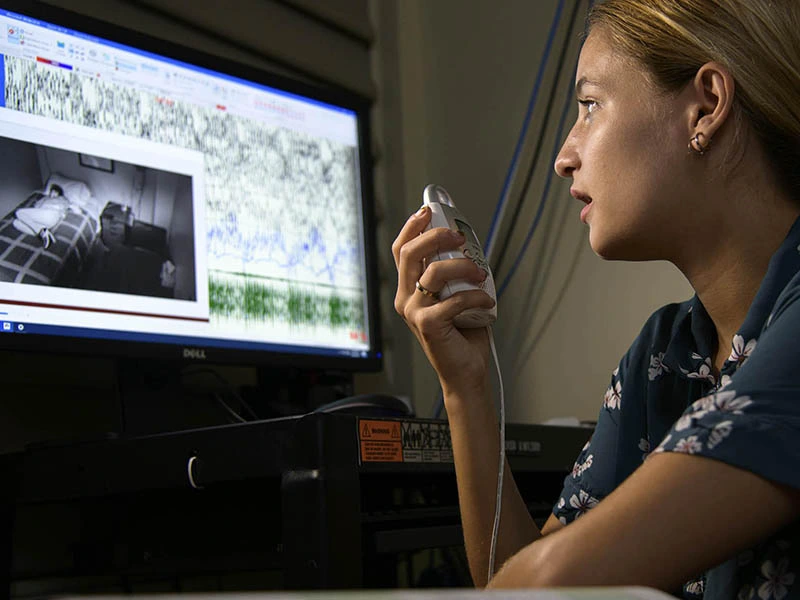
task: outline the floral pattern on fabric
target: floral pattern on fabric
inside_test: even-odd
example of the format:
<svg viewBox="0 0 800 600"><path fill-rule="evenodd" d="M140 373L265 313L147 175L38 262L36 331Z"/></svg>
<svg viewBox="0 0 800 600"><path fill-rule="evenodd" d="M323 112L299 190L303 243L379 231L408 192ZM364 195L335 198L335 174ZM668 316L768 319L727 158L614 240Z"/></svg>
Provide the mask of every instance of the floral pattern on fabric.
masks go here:
<svg viewBox="0 0 800 600"><path fill-rule="evenodd" d="M578 518L597 505L599 501L581 489L577 495L573 494L569 501L569 505L577 511L575 518Z"/></svg>
<svg viewBox="0 0 800 600"><path fill-rule="evenodd" d="M710 357L703 357L696 353L692 353L691 358L694 361L699 361L695 367L694 372L687 369L681 368L681 372L691 379L698 379L705 380L713 384L717 382L716 381L713 371L712 362Z"/></svg>
<svg viewBox="0 0 800 600"><path fill-rule="evenodd" d="M642 438L638 445L639 450L643 452L642 457L642 461L646 460L651 450L651 446L649 440Z"/></svg>
<svg viewBox="0 0 800 600"><path fill-rule="evenodd" d="M755 560L756 552L750 551L739 557L739 567L753 575L751 579L741 585L736 596L737 600L780 600L792 598L796 578L795 568L790 557L792 544L787 540L779 539L763 548L764 555L760 561Z"/></svg>
<svg viewBox="0 0 800 600"><path fill-rule="evenodd" d="M593 455L588 455L584 461L580 463L576 462L573 468L572 473L572 477L576 478L580 476L587 470L592 466L593 459Z"/></svg>
<svg viewBox="0 0 800 600"><path fill-rule="evenodd" d="M736 362L740 366L746 361L755 349L757 344L757 339L751 339L745 345L744 338L740 335L734 335L731 354L727 360L732 362Z"/></svg>
<svg viewBox="0 0 800 600"><path fill-rule="evenodd" d="M613 372L611 384L605 393L603 405L609 409L617 409L621 408L622 396L622 383L619 379L619 370L617 369Z"/></svg>
<svg viewBox="0 0 800 600"><path fill-rule="evenodd" d="M780 559L777 565L768 560L763 563L761 567L761 573L764 578L764 583L759 586L757 592L759 598L763 600L780 600L786 597L788 593L789 587L793 585L795 580L795 574L789 571L789 559L785 557Z"/></svg>
<svg viewBox="0 0 800 600"><path fill-rule="evenodd" d="M648 369L648 378L650 381L654 381L664 373L669 373L669 367L663 364L664 352L660 352L657 354L651 355L650 360L650 365Z"/></svg>
<svg viewBox="0 0 800 600"><path fill-rule="evenodd" d="M702 576L685 584L683 590L685 598L703 598L705 587L705 578Z"/></svg>
<svg viewBox="0 0 800 600"><path fill-rule="evenodd" d="M707 457L739 467L784 485L800 489L800 365L795 348L800 337L800 218L770 262L768 270L741 326L732 338L720 372L714 368L714 357L718 356L716 327L697 296L685 302L670 304L654 312L613 373L591 440L578 456L552 512L566 526L598 504L649 457L666 451ZM800 558L800 520L758 544L736 555L682 586L683 598L778 600L800 600L800 586L797 575Z"/></svg>
<svg viewBox="0 0 800 600"><path fill-rule="evenodd" d="M672 430L679 432L696 427L705 416L713 411L717 411L734 415L741 415L743 410L753 403L748 396L737 396L735 390L718 391L694 402L674 425ZM653 454L669 450L690 454L694 454L700 450L698 435L694 435L676 440L672 440L672 435L668 435L654 451ZM734 421L726 420L704 428L704 441L711 450L731 434Z"/></svg>

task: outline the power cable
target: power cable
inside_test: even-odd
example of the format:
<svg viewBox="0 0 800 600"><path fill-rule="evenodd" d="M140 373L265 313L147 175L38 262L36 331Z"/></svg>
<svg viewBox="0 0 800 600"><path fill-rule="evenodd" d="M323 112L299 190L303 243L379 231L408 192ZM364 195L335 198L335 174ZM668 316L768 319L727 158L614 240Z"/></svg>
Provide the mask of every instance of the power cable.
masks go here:
<svg viewBox="0 0 800 600"><path fill-rule="evenodd" d="M233 417L235 421L243 423L247 421L227 404L219 393L213 391L212 395L219 404Z"/></svg>
<svg viewBox="0 0 800 600"><path fill-rule="evenodd" d="M519 222L519 217L530 187L533 175L539 163L539 159L545 136L545 132L559 88L558 83L562 73L565 61L572 37L581 0L577 0L574 5L570 17L569 26L562 45L553 80L553 84L550 89L535 148L528 170L511 219L511 227L504 239L496 262L492 267L492 273L499 273L512 237L513 225Z"/></svg>
<svg viewBox="0 0 800 600"><path fill-rule="evenodd" d="M533 222L528 231L522 247L515 260L509 272L498 289L497 294L498 300L507 288L510 282L517 270L539 224L544 209L547 203L548 196L554 173L554 170L549 170L539 206ZM554 162L560 147L567 115L572 105L572 98L570 94L565 101L559 121L557 131L555 137L554 147L551 155L551 162Z"/></svg>
<svg viewBox="0 0 800 600"><path fill-rule="evenodd" d="M515 149L491 223L486 239L485 248L485 256L490 259L493 248L493 240L495 229L502 217L508 196L511 183L515 176L519 159L533 111L537 101L539 91L547 64L555 35L559 25L564 4L564 0L559 0L550 29L542 58L540 62L537 74L524 119L523 124Z"/></svg>
<svg viewBox="0 0 800 600"><path fill-rule="evenodd" d="M226 387L230 393L244 410L251 416L253 420L258 420L260 419L256 413L244 399L236 390L233 385L215 370L209 367L201 367L197 368L191 367L186 367L183 371L183 375L211 374L214 377Z"/></svg>

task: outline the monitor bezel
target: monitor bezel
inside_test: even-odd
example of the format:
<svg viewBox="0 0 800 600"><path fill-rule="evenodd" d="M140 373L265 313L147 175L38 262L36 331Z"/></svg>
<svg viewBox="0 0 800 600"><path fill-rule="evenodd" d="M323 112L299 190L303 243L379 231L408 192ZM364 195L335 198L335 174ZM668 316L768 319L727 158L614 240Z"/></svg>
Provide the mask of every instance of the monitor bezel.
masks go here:
<svg viewBox="0 0 800 600"><path fill-rule="evenodd" d="M350 110L356 114L358 127L360 182L362 197L363 240L365 256L367 310L371 347L366 356L314 353L305 347L301 350L245 349L202 344L203 338L191 346L161 342L28 334L0 334L0 351L29 351L123 358L132 357L176 361L183 363L203 363L261 367L296 367L314 369L335 369L353 372L377 372L383 368L379 296L378 264L376 251L375 220L370 127L371 100L345 87L324 82L313 83L202 51L73 11L31 0L0 0L0 8L25 16L177 61Z"/></svg>

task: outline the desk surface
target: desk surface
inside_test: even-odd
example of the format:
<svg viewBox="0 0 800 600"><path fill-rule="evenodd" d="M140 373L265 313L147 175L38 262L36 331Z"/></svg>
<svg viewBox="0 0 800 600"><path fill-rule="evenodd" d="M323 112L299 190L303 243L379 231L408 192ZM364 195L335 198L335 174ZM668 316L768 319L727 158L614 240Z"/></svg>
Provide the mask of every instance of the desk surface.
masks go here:
<svg viewBox="0 0 800 600"><path fill-rule="evenodd" d="M676 600L673 596L654 589L641 587L589 587L531 590L499 590L453 589L401 590L316 591L300 592L271 592L196 594L192 593L178 594L156 594L144 596L90 596L91 600L373 600L442 600L490 598L494 600ZM89 600L88 597L72 596L63 600Z"/></svg>

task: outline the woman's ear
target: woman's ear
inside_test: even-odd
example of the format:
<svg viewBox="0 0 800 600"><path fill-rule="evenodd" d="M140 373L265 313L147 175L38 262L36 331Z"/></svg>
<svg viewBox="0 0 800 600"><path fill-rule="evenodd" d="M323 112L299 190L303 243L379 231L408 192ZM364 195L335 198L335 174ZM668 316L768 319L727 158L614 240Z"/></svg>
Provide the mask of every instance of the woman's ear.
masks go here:
<svg viewBox="0 0 800 600"><path fill-rule="evenodd" d="M733 77L724 65L714 62L707 62L699 68L691 84L693 103L692 113L690 117L690 137L699 133L711 140L728 118L732 110L735 91L735 85Z"/></svg>

